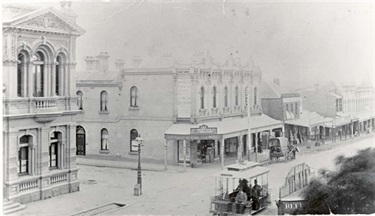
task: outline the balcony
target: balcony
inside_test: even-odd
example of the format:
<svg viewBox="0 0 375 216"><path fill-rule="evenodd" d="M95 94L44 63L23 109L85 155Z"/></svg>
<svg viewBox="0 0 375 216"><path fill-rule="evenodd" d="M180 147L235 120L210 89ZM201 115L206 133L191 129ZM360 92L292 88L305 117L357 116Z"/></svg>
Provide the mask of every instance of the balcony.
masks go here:
<svg viewBox="0 0 375 216"><path fill-rule="evenodd" d="M3 99L3 106L4 104L3 113L6 117L7 115L11 116L24 115L30 114L39 115L52 113L56 114L57 113L61 113L65 111L69 111L78 110L77 103L77 98L59 97L32 97L28 98L13 98Z"/></svg>

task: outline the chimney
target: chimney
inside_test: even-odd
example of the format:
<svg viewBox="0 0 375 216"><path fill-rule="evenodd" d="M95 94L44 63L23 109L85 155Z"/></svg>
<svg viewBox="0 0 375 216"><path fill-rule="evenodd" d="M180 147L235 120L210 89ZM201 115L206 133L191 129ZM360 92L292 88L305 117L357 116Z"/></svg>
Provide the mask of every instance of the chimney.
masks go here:
<svg viewBox="0 0 375 216"><path fill-rule="evenodd" d="M100 53L97 57L99 61L99 71L104 72L108 70L108 60L109 56L107 52L100 52Z"/></svg>
<svg viewBox="0 0 375 216"><path fill-rule="evenodd" d="M142 58L139 56L134 56L132 60L134 67L139 67L142 61Z"/></svg>
<svg viewBox="0 0 375 216"><path fill-rule="evenodd" d="M87 71L94 70L98 70L98 64L99 62L97 58L95 57L90 56L86 56L84 60L86 61L86 69Z"/></svg>
<svg viewBox="0 0 375 216"><path fill-rule="evenodd" d="M123 70L124 68L125 63L123 59L117 59L115 62L116 70L119 71Z"/></svg>
<svg viewBox="0 0 375 216"><path fill-rule="evenodd" d="M64 1L60 1L61 10L64 15L71 21L75 23L76 20L78 16L71 8L72 6L72 0L62 0Z"/></svg>
<svg viewBox="0 0 375 216"><path fill-rule="evenodd" d="M280 79L278 78L274 78L273 81L273 83L277 85L278 86L280 86Z"/></svg>

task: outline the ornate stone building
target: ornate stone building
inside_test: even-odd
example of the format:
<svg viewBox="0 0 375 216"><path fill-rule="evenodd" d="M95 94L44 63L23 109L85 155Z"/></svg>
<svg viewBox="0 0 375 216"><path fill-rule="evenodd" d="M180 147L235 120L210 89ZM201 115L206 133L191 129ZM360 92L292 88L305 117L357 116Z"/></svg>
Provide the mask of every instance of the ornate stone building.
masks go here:
<svg viewBox="0 0 375 216"><path fill-rule="evenodd" d="M76 128L75 115L79 113L75 91L75 72L76 62L75 58L76 38L86 32L74 22L77 16L70 9L71 3L64 2L60 11L54 8L37 9L24 6L10 5L3 5L3 143L3 198L22 203L48 198L66 193L79 191L79 182L77 178L77 169L75 161L75 150Z"/></svg>
<svg viewBox="0 0 375 216"><path fill-rule="evenodd" d="M77 118L77 133L80 137L77 141L77 155L82 155L100 157L119 157L127 159L136 159L138 155L135 140L138 134L142 135L144 142L141 160L173 164L182 163L185 157L185 162L197 165L206 162L220 161L220 156L232 156L236 157L240 154L248 155L251 147L247 137L250 126L253 146L259 141L263 131L267 131L269 135L276 135L276 130L281 132L283 127L281 122L262 114L260 106L259 87L262 76L259 68L249 65L242 65L237 59L230 57L224 64L217 64L208 54L204 55L199 54L189 59L182 61L167 55L159 58L145 59L138 57L133 58L127 65L121 60L116 61L116 71L108 71L108 53L101 53L97 57L86 57L87 68L77 79L77 95L79 99L79 106L83 111ZM215 128L207 133L194 134L190 131L200 127L208 129ZM247 119L246 92L249 92L251 118Z"/></svg>

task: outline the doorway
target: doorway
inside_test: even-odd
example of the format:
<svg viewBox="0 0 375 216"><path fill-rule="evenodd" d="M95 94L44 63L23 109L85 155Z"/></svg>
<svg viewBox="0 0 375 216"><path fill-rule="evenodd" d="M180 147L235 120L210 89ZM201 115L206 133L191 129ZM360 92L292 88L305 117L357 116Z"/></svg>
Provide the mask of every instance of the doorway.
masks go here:
<svg viewBox="0 0 375 216"><path fill-rule="evenodd" d="M86 146L85 135L85 131L83 127L79 126L77 126L76 133L76 155L85 155L86 153Z"/></svg>

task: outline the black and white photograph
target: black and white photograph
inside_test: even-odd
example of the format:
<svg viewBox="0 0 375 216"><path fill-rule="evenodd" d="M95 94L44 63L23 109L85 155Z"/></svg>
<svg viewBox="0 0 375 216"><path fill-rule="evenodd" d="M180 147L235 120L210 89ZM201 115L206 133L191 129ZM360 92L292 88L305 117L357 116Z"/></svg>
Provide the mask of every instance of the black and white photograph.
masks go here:
<svg viewBox="0 0 375 216"><path fill-rule="evenodd" d="M0 207L0 215L28 216L161 215L227 216L236 215L368 215L375 213L375 0L47 0L2 0L2 74L1 173L3 198Z"/></svg>

